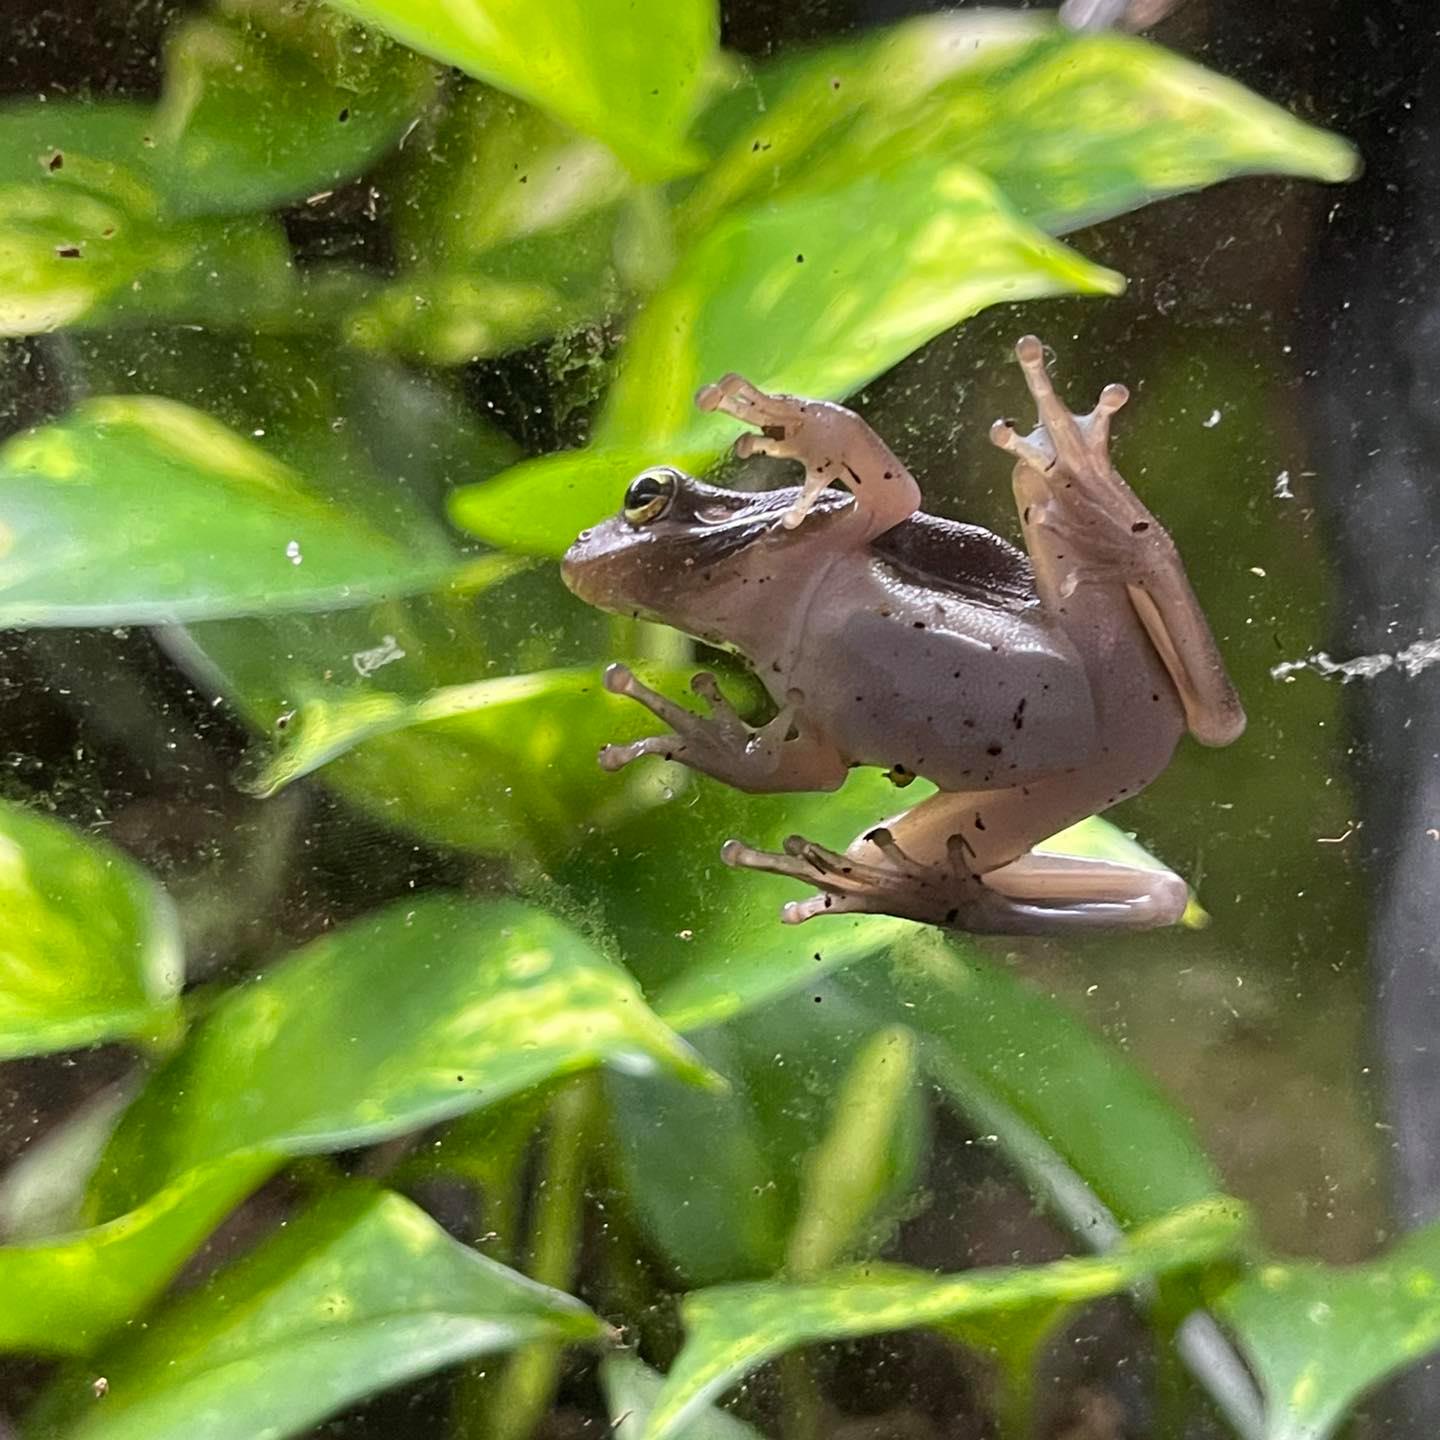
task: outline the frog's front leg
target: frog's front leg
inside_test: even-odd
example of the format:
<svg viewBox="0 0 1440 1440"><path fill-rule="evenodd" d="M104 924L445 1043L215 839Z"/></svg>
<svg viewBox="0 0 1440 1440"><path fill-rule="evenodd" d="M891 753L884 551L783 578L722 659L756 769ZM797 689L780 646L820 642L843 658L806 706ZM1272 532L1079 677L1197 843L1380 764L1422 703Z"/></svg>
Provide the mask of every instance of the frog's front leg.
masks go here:
<svg viewBox="0 0 1440 1440"><path fill-rule="evenodd" d="M807 728L793 703L785 705L769 722L758 728L747 725L724 698L713 675L701 672L693 677L690 688L708 705L710 717L701 716L644 685L623 663L608 666L602 679L607 691L633 698L672 727L672 734L650 736L628 744L604 746L598 758L602 767L613 772L647 754L674 761L748 792L827 791L841 786L849 768L837 750Z"/></svg>
<svg viewBox="0 0 1440 1440"><path fill-rule="evenodd" d="M842 855L798 836L787 837L781 854L759 851L732 839L721 850L729 865L782 875L812 885L820 892L809 899L787 902L782 911L782 920L796 924L826 914L864 913L883 914L976 933L1045 935L1093 929L1148 929L1176 923L1189 901L1185 882L1170 871L1130 866L1116 862L1032 851L991 867L983 836L1004 828L1007 816L1028 809L1034 790L1022 786L1014 790L968 794L937 794L894 822L866 831Z"/></svg>
<svg viewBox="0 0 1440 1440"><path fill-rule="evenodd" d="M807 470L800 495L782 518L786 528L798 527L823 491L836 480L849 489L866 521L864 539L882 533L916 512L922 499L917 482L884 442L855 412L834 403L763 392L739 375L730 374L698 391L695 404L704 411L721 411L758 428L760 433L742 435L735 448L741 458L756 454L801 461Z"/></svg>
<svg viewBox="0 0 1440 1440"><path fill-rule="evenodd" d="M1119 582L1167 670L1183 705L1188 729L1201 743L1224 746L1242 734L1246 718L1206 619L1172 539L1111 464L1108 448L1110 419L1129 399L1124 385L1107 385L1090 415L1074 416L1056 393L1045 366L1043 346L1037 338L1026 335L1015 349L1040 417L1040 428L1023 438L1005 421L992 426L991 441L1016 457L1015 491L1039 589L1049 605L1059 608L1083 586Z"/></svg>

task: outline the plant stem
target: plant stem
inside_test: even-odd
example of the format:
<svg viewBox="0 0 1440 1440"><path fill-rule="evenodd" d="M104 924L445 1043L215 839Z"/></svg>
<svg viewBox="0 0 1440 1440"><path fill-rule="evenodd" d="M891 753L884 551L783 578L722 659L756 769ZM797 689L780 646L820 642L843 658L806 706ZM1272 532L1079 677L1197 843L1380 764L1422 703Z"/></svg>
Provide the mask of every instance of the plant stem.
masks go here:
<svg viewBox="0 0 1440 1440"><path fill-rule="evenodd" d="M787 1353L778 1361L784 1409L783 1430L785 1440L819 1440L822 1399L808 1354L802 1350L794 1350Z"/></svg>
<svg viewBox="0 0 1440 1440"><path fill-rule="evenodd" d="M1119 1243L1124 1231L1100 1199L1039 1134L1015 1112L989 1094L946 1057L932 1050L926 1057L931 1070L945 1072L951 1093L964 1098L962 1107L974 1123L1005 1137L1006 1153L1033 1195L1078 1239L1094 1252L1104 1253ZM1261 1440L1265 1424L1263 1402L1242 1360L1212 1314L1198 1309L1185 1318L1178 1331L1178 1349L1183 1362L1241 1440ZM1154 1297L1141 1297L1142 1304Z"/></svg>
<svg viewBox="0 0 1440 1440"><path fill-rule="evenodd" d="M586 1077L561 1089L550 1106L546 1140L529 1248L528 1275L544 1284L566 1290L574 1275L582 1232L586 1155L597 1099L594 1077ZM457 1386L451 1426L452 1440L525 1440L551 1405L558 1380L561 1346L537 1342L518 1351L493 1381L479 1372L463 1379Z"/></svg>

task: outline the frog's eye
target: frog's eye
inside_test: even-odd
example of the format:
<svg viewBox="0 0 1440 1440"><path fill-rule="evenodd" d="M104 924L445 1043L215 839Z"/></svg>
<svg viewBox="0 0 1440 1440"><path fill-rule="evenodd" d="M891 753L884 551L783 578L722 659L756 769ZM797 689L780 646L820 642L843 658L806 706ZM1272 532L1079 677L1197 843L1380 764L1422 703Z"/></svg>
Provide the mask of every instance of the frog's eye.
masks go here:
<svg viewBox="0 0 1440 1440"><path fill-rule="evenodd" d="M632 481L625 494L623 512L625 520L634 526L644 525L661 517L671 505L677 489L677 472L659 467L645 472Z"/></svg>

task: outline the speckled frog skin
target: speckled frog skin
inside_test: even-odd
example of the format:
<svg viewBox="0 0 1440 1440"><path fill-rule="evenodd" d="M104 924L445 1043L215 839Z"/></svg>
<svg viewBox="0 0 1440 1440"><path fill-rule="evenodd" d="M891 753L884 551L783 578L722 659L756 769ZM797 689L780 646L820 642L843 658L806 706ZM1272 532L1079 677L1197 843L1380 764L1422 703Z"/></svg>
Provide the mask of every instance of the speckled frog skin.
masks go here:
<svg viewBox="0 0 1440 1440"><path fill-rule="evenodd" d="M1094 928L1144 928L1174 923L1186 905L1186 885L1172 873L1033 849L1062 828L1138 792L1164 769L1185 730L1206 745L1226 745L1241 734L1246 718L1172 540L1109 462L1109 419L1129 398L1123 386L1108 385L1089 415L1073 416L1053 391L1039 340L1026 336L1015 349L1041 422L1027 438L997 422L990 438L1014 458L1013 483L1026 554L986 530L923 514L918 486L903 464L859 417L839 405L762 392L734 374L702 389L696 402L758 427L740 438L736 452L790 458L806 468L802 486L752 494L718 489L664 466L633 480L620 515L580 535L563 560L564 580L579 597L608 610L653 618L745 656L776 702L779 713L759 729L743 724L706 673L692 682L711 714L703 717L653 692L619 664L606 671L606 687L651 709L673 732L601 751L608 770L656 754L748 791L835 790L853 765L882 765L899 781L918 774L940 792L866 831L842 855L795 835L774 855L730 839L721 850L727 864L786 875L817 890L783 909L791 924L823 914L878 912L985 933L1055 933Z"/></svg>

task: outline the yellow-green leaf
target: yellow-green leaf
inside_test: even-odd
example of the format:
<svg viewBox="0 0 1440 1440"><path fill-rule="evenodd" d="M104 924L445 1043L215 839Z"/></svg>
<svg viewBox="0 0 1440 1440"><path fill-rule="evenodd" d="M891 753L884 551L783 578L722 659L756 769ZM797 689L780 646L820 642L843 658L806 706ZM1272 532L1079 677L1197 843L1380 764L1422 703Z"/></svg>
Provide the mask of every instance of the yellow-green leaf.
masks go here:
<svg viewBox="0 0 1440 1440"><path fill-rule="evenodd" d="M733 419L696 412L692 399L700 385L734 369L764 388L823 398L842 398L931 338L990 304L1062 293L1117 293L1122 278L1083 259L1020 219L984 177L948 160L921 159L862 176L832 190L789 195L724 218L689 250L634 324L592 446L578 457L556 456L456 493L452 512L460 523L500 546L559 554L581 528L614 510L637 453L652 462L684 463L715 456L739 431Z"/></svg>
<svg viewBox="0 0 1440 1440"><path fill-rule="evenodd" d="M643 179L660 179L692 167L699 158L685 138L718 37L718 17L714 0L527 0L332 0L338 7L387 32L409 46L534 103L568 125L604 141Z"/></svg>
<svg viewBox="0 0 1440 1440"><path fill-rule="evenodd" d="M221 324L260 312L275 314L295 305L295 284L283 233L275 222L263 216L168 221L162 185L152 167L156 125L148 109L130 104L25 103L0 109L0 336L44 333L59 327L143 318Z"/></svg>
<svg viewBox="0 0 1440 1440"><path fill-rule="evenodd" d="M23 807L0 802L0 1060L81 1046L112 1038L164 1039L173 1036L180 1020L176 1001L184 970L177 923L166 893L120 851Z"/></svg>
<svg viewBox="0 0 1440 1440"><path fill-rule="evenodd" d="M236 1201L264 1177L266 1164L253 1159L227 1159L195 1169L173 1181L132 1210L94 1228L26 1243L0 1246L0 1349L28 1351L44 1355L88 1353L153 1299Z"/></svg>
<svg viewBox="0 0 1440 1440"><path fill-rule="evenodd" d="M830 1127L805 1159L798 1216L787 1246L787 1272L801 1279L825 1270L854 1250L879 1205L889 1196L908 1187L897 1183L897 1173L912 1176L918 1161L914 1139L921 1129L912 1112L918 1100L915 1039L903 1026L889 1026L876 1031L866 1039L837 1089Z"/></svg>
<svg viewBox="0 0 1440 1440"><path fill-rule="evenodd" d="M857 174L909 157L944 154L986 173L1025 216L1051 233L1064 233L1171 194L1248 173L1284 173L1337 182L1353 177L1358 165L1353 145L1296 119L1237 84L1148 42L1109 32L1077 34L1038 16L984 11L926 16L807 55L790 55L738 77L701 118L700 134L716 158L683 202L678 219L684 233L703 233L724 211L768 195L832 188Z"/></svg>
<svg viewBox="0 0 1440 1440"><path fill-rule="evenodd" d="M121 1213L185 1172L228 1155L259 1152L277 1156L348 1148L398 1134L504 1099L552 1077L610 1062L635 1068L662 1067L686 1079L709 1084L711 1076L692 1051L647 1008L634 981L567 925L543 912L512 901L474 902L433 895L388 906L305 947L224 996L183 1049L155 1074L124 1116L101 1162L92 1194L101 1217Z"/></svg>
<svg viewBox="0 0 1440 1440"><path fill-rule="evenodd" d="M752 1370L777 1355L803 1345L920 1327L947 1329L989 1314L1009 1318L1026 1311L1050 1311L1053 1324L1069 1307L1121 1291L1151 1276L1196 1268L1231 1253L1245 1235L1247 1220L1237 1201L1218 1200L1191 1207L1135 1232L1126 1244L1101 1257L1070 1259L1028 1268L984 1269L940 1277L881 1263L848 1267L811 1282L778 1281L717 1287L692 1293L681 1305L687 1340L649 1417L643 1440L667 1440L685 1434L689 1418Z"/></svg>
<svg viewBox="0 0 1440 1440"><path fill-rule="evenodd" d="M1260 1380L1266 1399L1265 1440L1322 1440L1338 1431L1356 1400L1384 1379L1440 1349L1440 1223L1434 1223L1402 1239L1372 1261L1342 1268L1293 1260L1260 1265L1216 1298L1220 1315L1233 1331Z"/></svg>
<svg viewBox="0 0 1440 1440"><path fill-rule="evenodd" d="M450 1238L426 1213L397 1194L357 1186L341 1189L291 1220L256 1251L216 1275L203 1287L166 1307L94 1362L62 1372L28 1417L25 1433L34 1440L64 1436L68 1440L274 1440L304 1430L354 1400L470 1356L506 1350L534 1341L600 1341L609 1329L579 1301L527 1279ZM97 1402L95 1374L106 1376L106 1395Z"/></svg>
<svg viewBox="0 0 1440 1440"><path fill-rule="evenodd" d="M455 559L438 526L410 516L402 534L383 528L353 507L335 502L312 480L201 411L157 396L111 396L86 401L63 419L13 437L0 451L0 626L182 622L225 615L343 607L424 587L454 568Z"/></svg>
<svg viewBox="0 0 1440 1440"><path fill-rule="evenodd" d="M632 274L644 260L645 232L632 222L645 206L632 180L605 145L558 124L536 108L483 87L475 87L455 101L435 138L407 166L407 191L396 198L397 247L405 265L399 277L350 316L347 333L360 345L410 354L434 364L454 364L499 353L617 308L623 272Z"/></svg>
<svg viewBox="0 0 1440 1440"><path fill-rule="evenodd" d="M547 857L573 847L594 823L612 825L653 808L662 798L658 777L640 772L620 778L601 770L595 759L603 743L639 738L654 725L636 705L605 691L594 668L540 671L442 688L415 702L385 691L305 695L289 713L282 744L246 786L265 795L323 767L327 781L382 819L407 826L442 843L489 852ZM647 678L672 693L685 693L685 674L646 669Z"/></svg>

